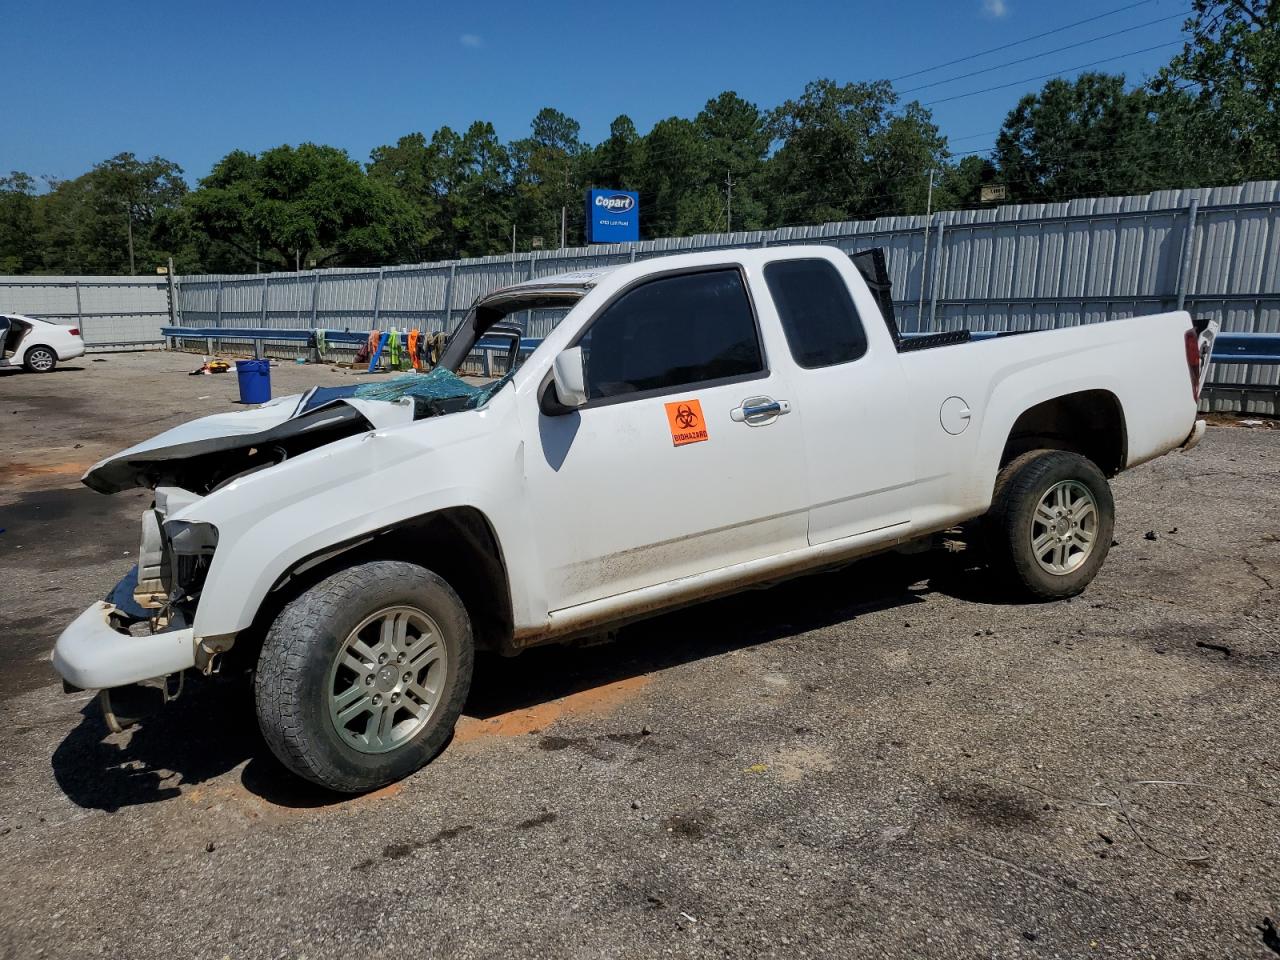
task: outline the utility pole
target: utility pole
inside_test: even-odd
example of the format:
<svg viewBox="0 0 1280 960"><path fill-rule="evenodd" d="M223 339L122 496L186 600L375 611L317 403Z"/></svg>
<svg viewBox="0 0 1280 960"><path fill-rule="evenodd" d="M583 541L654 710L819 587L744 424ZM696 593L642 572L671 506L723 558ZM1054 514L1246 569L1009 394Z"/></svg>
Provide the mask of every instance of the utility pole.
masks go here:
<svg viewBox="0 0 1280 960"><path fill-rule="evenodd" d="M727 174L726 180L727 188L727 232L732 234L732 189L733 183L731 169Z"/></svg>
<svg viewBox="0 0 1280 960"><path fill-rule="evenodd" d="M127 199L123 201L126 208L128 252L131 276L136 275L133 237L132 230L132 207L130 201Z"/></svg>
<svg viewBox="0 0 1280 960"><path fill-rule="evenodd" d="M174 272L174 262L173 257L168 257L167 282L169 306L170 325L176 327L178 323L177 294Z"/></svg>
<svg viewBox="0 0 1280 960"><path fill-rule="evenodd" d="M560 249L564 249L566 245L567 221L567 204L562 204ZM565 171L565 180L566 196L570 186L570 170L566 162Z"/></svg>
<svg viewBox="0 0 1280 960"><path fill-rule="evenodd" d="M923 300L927 273L929 232L931 213L931 204L934 181L934 171L931 167L929 174L929 184L927 198L926 217L922 255L922 269L920 283L917 316L917 331L923 331Z"/></svg>
<svg viewBox="0 0 1280 960"><path fill-rule="evenodd" d="M511 268L511 281L513 285L516 281L516 226L513 222L511 237L512 237Z"/></svg>

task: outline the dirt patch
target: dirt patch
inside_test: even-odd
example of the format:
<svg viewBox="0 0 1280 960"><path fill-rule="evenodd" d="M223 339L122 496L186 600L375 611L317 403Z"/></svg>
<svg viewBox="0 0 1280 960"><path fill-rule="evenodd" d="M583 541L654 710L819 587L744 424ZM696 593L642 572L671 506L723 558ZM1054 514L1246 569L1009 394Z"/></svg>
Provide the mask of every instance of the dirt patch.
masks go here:
<svg viewBox="0 0 1280 960"><path fill-rule="evenodd" d="M465 744L489 738L507 739L537 732L564 716L594 716L607 715L639 694L652 680L647 674L623 679L547 702L481 719L466 716L460 719L454 734L454 744Z"/></svg>
<svg viewBox="0 0 1280 960"><path fill-rule="evenodd" d="M12 461L0 468L0 485L10 489L45 489L52 485L64 486L78 485L82 476L97 461L76 460L60 462L50 462Z"/></svg>
<svg viewBox="0 0 1280 960"><path fill-rule="evenodd" d="M798 783L810 775L830 772L835 769L835 761L829 753L816 747L799 746L785 749L779 752L773 765L781 779L788 783Z"/></svg>

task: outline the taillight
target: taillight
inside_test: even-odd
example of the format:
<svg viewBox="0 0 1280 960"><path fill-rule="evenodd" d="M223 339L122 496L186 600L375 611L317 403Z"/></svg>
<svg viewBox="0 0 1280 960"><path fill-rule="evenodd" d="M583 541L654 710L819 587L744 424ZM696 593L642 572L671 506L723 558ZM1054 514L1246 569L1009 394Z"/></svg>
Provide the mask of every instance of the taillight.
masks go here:
<svg viewBox="0 0 1280 960"><path fill-rule="evenodd" d="M81 331L77 328L70 328L69 331L70 335L75 336L79 336Z"/></svg>
<svg viewBox="0 0 1280 960"><path fill-rule="evenodd" d="M1189 329L1185 334L1184 340L1185 344L1186 359L1190 376L1193 397L1195 401L1199 402L1201 361L1199 346L1199 338L1197 332L1193 329Z"/></svg>

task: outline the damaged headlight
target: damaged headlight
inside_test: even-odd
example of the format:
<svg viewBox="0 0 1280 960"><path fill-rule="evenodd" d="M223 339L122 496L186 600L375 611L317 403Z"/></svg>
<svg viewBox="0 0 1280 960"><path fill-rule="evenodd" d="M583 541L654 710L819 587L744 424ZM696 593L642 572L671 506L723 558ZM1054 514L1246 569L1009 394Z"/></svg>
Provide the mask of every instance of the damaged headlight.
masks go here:
<svg viewBox="0 0 1280 960"><path fill-rule="evenodd" d="M160 611L174 600L181 600L184 596L173 597L175 587L183 588L193 583L197 592L203 577L201 554L211 553L216 541L216 530L206 524L196 524L167 521L168 517L201 499L199 495L177 487L163 486L156 488L154 505L143 513L136 582L133 592L134 601L143 609ZM173 539L182 527L207 527L212 534L195 534L196 549L184 551L189 555L194 554L194 560L178 562L174 557ZM184 547L192 543L192 534L182 539ZM208 557L203 557L203 569L208 567ZM185 595L193 595L189 589Z"/></svg>
<svg viewBox="0 0 1280 960"><path fill-rule="evenodd" d="M165 547L164 561L161 568L161 577L164 588L171 602L198 597L217 545L218 533L213 524L173 520L163 524Z"/></svg>

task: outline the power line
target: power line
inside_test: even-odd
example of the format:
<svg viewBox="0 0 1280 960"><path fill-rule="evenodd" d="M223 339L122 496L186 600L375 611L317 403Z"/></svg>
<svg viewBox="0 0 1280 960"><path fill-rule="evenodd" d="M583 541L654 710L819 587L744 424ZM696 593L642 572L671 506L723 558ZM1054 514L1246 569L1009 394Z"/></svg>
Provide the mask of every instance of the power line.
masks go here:
<svg viewBox="0 0 1280 960"><path fill-rule="evenodd" d="M895 82L945 67L968 61L1058 33L1154 2L1156 0L1136 0L1138 1L1079 21L969 55L924 68L892 78L889 82Z"/></svg>
<svg viewBox="0 0 1280 960"><path fill-rule="evenodd" d="M935 81L896 92L902 95L990 72L1050 55L1094 43L1185 16L1185 12L1181 12L1152 20L1106 34L1031 55L944 79Z"/></svg>
<svg viewBox="0 0 1280 960"><path fill-rule="evenodd" d="M993 91L1003 89L1058 76L1067 73L1152 51L1182 44L1181 40L1163 43L1067 68L1061 68L1056 71L960 94L925 102L922 106L931 106Z"/></svg>

